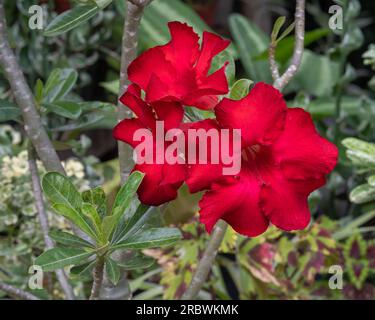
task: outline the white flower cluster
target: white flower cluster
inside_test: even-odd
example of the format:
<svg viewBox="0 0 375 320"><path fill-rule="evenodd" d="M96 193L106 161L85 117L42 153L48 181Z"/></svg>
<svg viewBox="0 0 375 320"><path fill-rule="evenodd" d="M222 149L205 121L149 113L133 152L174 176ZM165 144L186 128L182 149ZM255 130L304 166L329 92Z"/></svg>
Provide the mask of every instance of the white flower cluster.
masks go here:
<svg viewBox="0 0 375 320"><path fill-rule="evenodd" d="M36 215L36 212L29 171L27 151L21 151L17 156L4 156L0 161L0 178L2 182L0 188L0 231L5 228L12 225L16 225L22 217L32 217ZM78 189L82 191L89 189L89 183L85 178L85 169L82 163L76 159L68 159L62 163L67 173L67 174ZM56 226L65 227L65 220L54 214L50 214L50 219ZM46 172L39 160L37 163L40 177Z"/></svg>

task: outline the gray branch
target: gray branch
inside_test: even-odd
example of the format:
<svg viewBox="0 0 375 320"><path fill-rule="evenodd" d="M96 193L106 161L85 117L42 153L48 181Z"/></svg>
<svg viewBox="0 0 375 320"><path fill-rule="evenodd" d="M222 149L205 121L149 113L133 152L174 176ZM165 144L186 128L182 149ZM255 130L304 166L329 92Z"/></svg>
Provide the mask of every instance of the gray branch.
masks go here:
<svg viewBox="0 0 375 320"><path fill-rule="evenodd" d="M64 174L64 170L56 152L46 131L43 126L35 104L33 96L21 69L18 64L15 56L10 47L8 39L4 9L4 0L0 0L0 64L4 71L5 75L9 82L16 101L21 110L23 119L25 124L24 128L27 134L34 146L37 152L39 157L48 171L56 171Z"/></svg>
<svg viewBox="0 0 375 320"><path fill-rule="evenodd" d="M42 192L36 161L35 152L32 146L29 144L28 153L28 159L32 184L33 191L35 199L35 203L38 214L39 219L41 228L43 235L46 249L52 249L54 246L53 240L49 237L49 224L47 215L45 209ZM64 293L66 298L70 300L74 300L75 298L73 290L68 281L67 277L63 269L59 269L55 271L59 283Z"/></svg>
<svg viewBox="0 0 375 320"><path fill-rule="evenodd" d="M269 56L271 72L274 79L274 87L281 90L285 87L296 73L301 63L304 49L305 23L305 0L296 0L295 23L295 42L293 55L290 64L284 73L280 76L278 76L278 72L279 73L277 64L275 60L275 51L276 47L273 48L273 44L271 44L269 52L270 54Z"/></svg>
<svg viewBox="0 0 375 320"><path fill-rule="evenodd" d="M40 300L40 299L32 294L27 292L23 290L7 284L0 282L0 290L4 291L5 292L11 296L15 297L22 300Z"/></svg>
<svg viewBox="0 0 375 320"><path fill-rule="evenodd" d="M93 273L93 283L90 298L88 299L92 300L96 300L99 299L101 289L103 281L104 265L105 262L103 257L98 257L96 263Z"/></svg>
<svg viewBox="0 0 375 320"><path fill-rule="evenodd" d="M137 56L138 36L139 28L144 9L152 0L129 0L127 3L127 8L123 31L121 60L120 73L120 79L119 98L126 91L129 84L128 74L127 71L130 64ZM131 147L120 141L118 143L121 180L122 184L127 180L133 164ZM119 101L118 106L118 120L120 121L126 118L131 118L132 114L131 110L125 107Z"/></svg>
<svg viewBox="0 0 375 320"><path fill-rule="evenodd" d="M199 262L196 270L193 276L190 284L188 288L184 293L181 298L183 300L190 300L196 297L206 281L208 275L211 270L219 248L224 237L227 229L227 224L223 220L219 220L213 229L212 234L202 258Z"/></svg>

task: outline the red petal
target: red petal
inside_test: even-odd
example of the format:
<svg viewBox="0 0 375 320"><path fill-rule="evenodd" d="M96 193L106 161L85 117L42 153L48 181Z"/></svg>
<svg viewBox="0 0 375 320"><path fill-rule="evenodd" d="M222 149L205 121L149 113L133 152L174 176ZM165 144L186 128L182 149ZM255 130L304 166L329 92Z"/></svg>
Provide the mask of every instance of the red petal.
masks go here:
<svg viewBox="0 0 375 320"><path fill-rule="evenodd" d="M181 104L176 102L165 102L159 101L153 103L152 106L156 113L158 117L158 120L160 120L164 121L164 127L166 131L173 128L178 128L183 120L184 112L183 108Z"/></svg>
<svg viewBox="0 0 375 320"><path fill-rule="evenodd" d="M250 92L247 97L237 101L228 99L224 99L219 103L215 109L215 113L218 121L223 127L241 129L242 138L244 147L258 144L267 145L273 142L281 133L284 127L285 117L287 107L280 92L271 86L264 83L257 83Z"/></svg>
<svg viewBox="0 0 375 320"><path fill-rule="evenodd" d="M213 57L225 49L231 42L223 39L217 35L209 32L204 32L203 35L202 45L201 52L196 65L196 70L198 75L206 75L210 68Z"/></svg>
<svg viewBox="0 0 375 320"><path fill-rule="evenodd" d="M206 95L199 97L192 101L191 100L191 105L197 108L204 110L211 110L215 108L219 100L217 96L213 95Z"/></svg>
<svg viewBox="0 0 375 320"><path fill-rule="evenodd" d="M144 127L152 128L153 130L155 123L155 118L153 114L152 110L149 105L148 105L142 100L128 91L120 97L120 102L130 108L139 119L144 125Z"/></svg>
<svg viewBox="0 0 375 320"><path fill-rule="evenodd" d="M225 72L226 65L214 73L205 78L203 78L199 81L198 90L191 90L188 95L184 96L184 103L187 105L194 106L198 108L206 110L214 108L216 104L213 103L212 98L208 101L210 95L222 95L228 93L228 84ZM213 98L217 101L217 97Z"/></svg>
<svg viewBox="0 0 375 320"><path fill-rule="evenodd" d="M128 92L139 98L141 98L141 89L138 85L134 84L132 84L128 86L127 92Z"/></svg>
<svg viewBox="0 0 375 320"><path fill-rule="evenodd" d="M231 176L219 181L221 183L213 183L210 191L205 194L200 202L200 221L205 224L207 230L209 233L220 218L226 221L238 232L247 236L254 237L261 234L267 230L268 226L268 221L262 214L258 205L259 200L260 188L258 181L251 173L241 174L239 181Z"/></svg>
<svg viewBox="0 0 375 320"><path fill-rule="evenodd" d="M263 176L268 183L263 185L261 191L261 200L260 205L264 214L273 224L279 228L287 231L296 230L302 230L308 226L310 219L310 215L307 198L310 193L325 184L325 180L323 177L319 179L302 181L293 180L289 180L285 178L279 168L276 168L265 177L263 172Z"/></svg>
<svg viewBox="0 0 375 320"><path fill-rule="evenodd" d="M143 53L131 63L128 69L128 76L130 81L135 83L141 87L146 92L150 81L153 74L157 74L161 78L167 82L167 83L173 80L172 76L174 72L172 65L167 61L163 52L160 46L148 50Z"/></svg>
<svg viewBox="0 0 375 320"><path fill-rule="evenodd" d="M222 171L223 167L222 164L213 164L211 160L211 139L209 139L207 145L205 146L207 151L207 164L201 164L200 158L199 147L198 143L201 140L197 139L195 153L196 151L196 164L188 163L188 178L186 179L186 183L188 187L190 192L193 193L207 189L208 189L212 182L213 182L222 176ZM186 152L185 157L186 161L189 161L189 151L192 146L192 144L189 149L189 144L195 143L195 141L191 141L188 139L187 132L188 129L203 129L207 131L212 129L219 130L218 125L216 121L211 119L206 120L200 121L192 123L184 124L185 137L186 145Z"/></svg>
<svg viewBox="0 0 375 320"><path fill-rule="evenodd" d="M141 129L145 129L145 128L142 122L138 119L133 118L135 119L125 119L118 123L113 130L113 135L115 139L120 140L132 146L133 148L137 146L140 142L141 141L134 141L133 137L136 130Z"/></svg>
<svg viewBox="0 0 375 320"><path fill-rule="evenodd" d="M199 51L199 37L193 30L193 28L184 23L173 21L175 22L169 22L168 25L171 35L171 39L169 43L161 47L167 61L168 61L178 70L183 72L184 70L192 68L198 57Z"/></svg>
<svg viewBox="0 0 375 320"><path fill-rule="evenodd" d="M309 113L299 108L288 109L284 131L277 141L271 146L272 152L277 162L279 162L284 173L289 179L301 179L312 178L316 179L332 171L337 162L338 150L336 146L327 140L321 137L316 130L313 122Z"/></svg>
<svg viewBox="0 0 375 320"><path fill-rule="evenodd" d="M146 174L138 190L139 199L143 203L148 205L157 206L167 202L173 200L177 197L177 192L178 188L182 185L183 181L184 174L184 169L182 165L169 166L168 170L172 170L182 179L179 181L173 181L172 183L168 183L165 179L164 173L166 169L164 168L164 164L157 165L157 164L145 164L141 165L137 165L133 168Z"/></svg>

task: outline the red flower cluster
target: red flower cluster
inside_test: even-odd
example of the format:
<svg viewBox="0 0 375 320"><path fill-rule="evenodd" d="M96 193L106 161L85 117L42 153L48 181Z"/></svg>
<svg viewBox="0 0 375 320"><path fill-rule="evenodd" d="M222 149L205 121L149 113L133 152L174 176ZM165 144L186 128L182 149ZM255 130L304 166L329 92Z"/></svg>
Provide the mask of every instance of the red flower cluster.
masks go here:
<svg viewBox="0 0 375 320"><path fill-rule="evenodd" d="M241 100L236 101L225 98L219 102L218 96L228 93L228 86L225 74L225 65L216 72L209 74L212 59L228 46L229 42L211 33L204 32L201 48L198 43L199 38L187 24L172 22L169 26L172 39L168 44L150 49L133 61L129 68L129 78L133 83L120 100L134 112L137 118L122 120L114 130L114 137L136 147L139 142L133 137L136 129L145 128L154 133L156 120L165 121L165 129L177 128L216 129L241 129L241 169L238 174L230 176L222 174L223 165L215 163L185 165L181 164L150 164L136 165L134 169L147 173L138 191L140 199L144 204L157 205L175 199L179 187L186 182L191 192L207 190L200 203L200 218L209 233L219 218L227 221L237 232L249 236L257 236L266 230L270 222L283 230L303 229L308 225L310 218L307 200L310 193L325 184L325 177L335 166L338 154L336 146L318 135L309 113L299 108L287 108L280 92L269 85L262 83L256 84L249 94ZM184 106L192 106L202 109L213 109L217 118L191 123L183 123ZM161 146L153 144L154 155L165 152L166 145ZM141 97L141 90L145 91L145 101Z"/></svg>

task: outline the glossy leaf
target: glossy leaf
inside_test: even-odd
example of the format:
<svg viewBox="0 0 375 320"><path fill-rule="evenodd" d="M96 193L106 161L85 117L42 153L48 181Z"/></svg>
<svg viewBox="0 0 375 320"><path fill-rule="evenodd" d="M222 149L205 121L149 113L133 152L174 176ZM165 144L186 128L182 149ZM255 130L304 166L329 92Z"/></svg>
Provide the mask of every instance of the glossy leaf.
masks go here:
<svg viewBox="0 0 375 320"><path fill-rule="evenodd" d="M72 267L70 270L70 276L76 278L81 281L83 280L81 279L91 278L92 276L92 272L95 266L96 260L93 260L93 261L76 266Z"/></svg>
<svg viewBox="0 0 375 320"><path fill-rule="evenodd" d="M361 204L369 202L375 200L375 188L367 184L362 184L353 189L350 193L349 197L352 202L357 204Z"/></svg>
<svg viewBox="0 0 375 320"><path fill-rule="evenodd" d="M58 243L71 247L85 247L92 248L93 246L92 244L85 240L73 234L56 230L49 232L49 236Z"/></svg>
<svg viewBox="0 0 375 320"><path fill-rule="evenodd" d="M0 100L0 122L5 122L11 120L16 120L20 118L21 114L20 108L15 104L6 100Z"/></svg>
<svg viewBox="0 0 375 320"><path fill-rule="evenodd" d="M255 58L268 48L270 40L266 34L258 28L255 24L251 22L243 16L238 14L232 14L229 19L229 26L236 45L238 49L241 61L249 78L253 79L255 81L260 81L271 82L271 75L269 70L268 61L260 61Z"/></svg>
<svg viewBox="0 0 375 320"><path fill-rule="evenodd" d="M107 205L106 200L106 196L104 190L100 187L96 187L89 190L87 190L82 193L82 197L83 201L90 203L95 207L101 218L103 218L106 214Z"/></svg>
<svg viewBox="0 0 375 320"><path fill-rule="evenodd" d="M48 172L43 176L42 183L43 190L45 194L49 200L52 204L63 204L75 210L79 211L82 204L82 200L79 192L78 191L68 178L61 174L56 172Z"/></svg>
<svg viewBox="0 0 375 320"><path fill-rule="evenodd" d="M73 265L78 263L88 258L94 254L94 252L88 252L84 250L73 248L54 248L47 251L42 254L36 259L34 264L42 267L43 271L51 271L62 268L69 265Z"/></svg>
<svg viewBox="0 0 375 320"><path fill-rule="evenodd" d="M51 73L47 80L47 81L43 90L43 101L48 103L60 100L66 96L71 90L74 86L76 82L78 77L78 73L73 69L65 68L67 69L54 69Z"/></svg>
<svg viewBox="0 0 375 320"><path fill-rule="evenodd" d="M117 194L114 202L111 215L104 217L102 224L103 232L106 239L110 239L113 232L119 223L121 218L124 214L130 203L136 193L139 186L142 181L144 174L135 170L129 177L125 184L121 188Z"/></svg>
<svg viewBox="0 0 375 320"><path fill-rule="evenodd" d="M100 9L98 5L94 4L89 4L87 5L79 5L61 14L54 19L50 23L46 28L44 32L44 36L56 36L64 33L76 27L85 22L91 18L98 13Z"/></svg>
<svg viewBox="0 0 375 320"><path fill-rule="evenodd" d="M81 208L82 212L85 216L89 218L95 228L96 232L99 236L102 236L101 219L101 218L95 208L91 203L83 203Z"/></svg>
<svg viewBox="0 0 375 320"><path fill-rule="evenodd" d="M48 111L69 119L78 119L81 114L81 109L79 104L74 102L66 101L55 101L57 102L43 104L43 105Z"/></svg>
<svg viewBox="0 0 375 320"><path fill-rule="evenodd" d="M369 143L356 138L347 138L342 141L342 143L347 149L346 154L349 159L356 165L361 166L375 166L375 144Z"/></svg>
<svg viewBox="0 0 375 320"><path fill-rule="evenodd" d="M145 269L150 267L156 262L153 258L142 255L136 255L136 256L126 260L127 261L122 262L118 262L117 264L121 269L130 270L134 270Z"/></svg>
<svg viewBox="0 0 375 320"><path fill-rule="evenodd" d="M65 217L87 234L91 236L91 237L95 239L99 239L99 236L95 228L91 223L89 218L84 216L81 212L70 206L64 204L58 203L51 205L55 212Z"/></svg>
<svg viewBox="0 0 375 320"><path fill-rule="evenodd" d="M148 219L153 212L155 211L155 207L150 207L144 204L140 204L134 214L129 217L123 222L123 226L119 226L118 231L120 232L116 232L114 236L113 242L117 242L121 241L139 231Z"/></svg>
<svg viewBox="0 0 375 320"><path fill-rule="evenodd" d="M115 285L117 285L120 278L120 271L119 267L115 261L110 258L107 258L105 265L105 267L106 273L111 282Z"/></svg>
<svg viewBox="0 0 375 320"><path fill-rule="evenodd" d="M153 228L147 230L141 231L118 243L111 248L114 249L138 249L153 248L162 246L169 245L181 239L182 235L179 229L175 228Z"/></svg>
<svg viewBox="0 0 375 320"><path fill-rule="evenodd" d="M271 39L274 43L275 42L281 29L285 22L286 18L285 16L282 16L278 17L274 24L273 29L271 35Z"/></svg>
<svg viewBox="0 0 375 320"><path fill-rule="evenodd" d="M249 89L253 81L252 81L248 79L241 79L236 81L230 91L230 96L229 94L230 99L237 100L239 100L243 98L249 93Z"/></svg>

